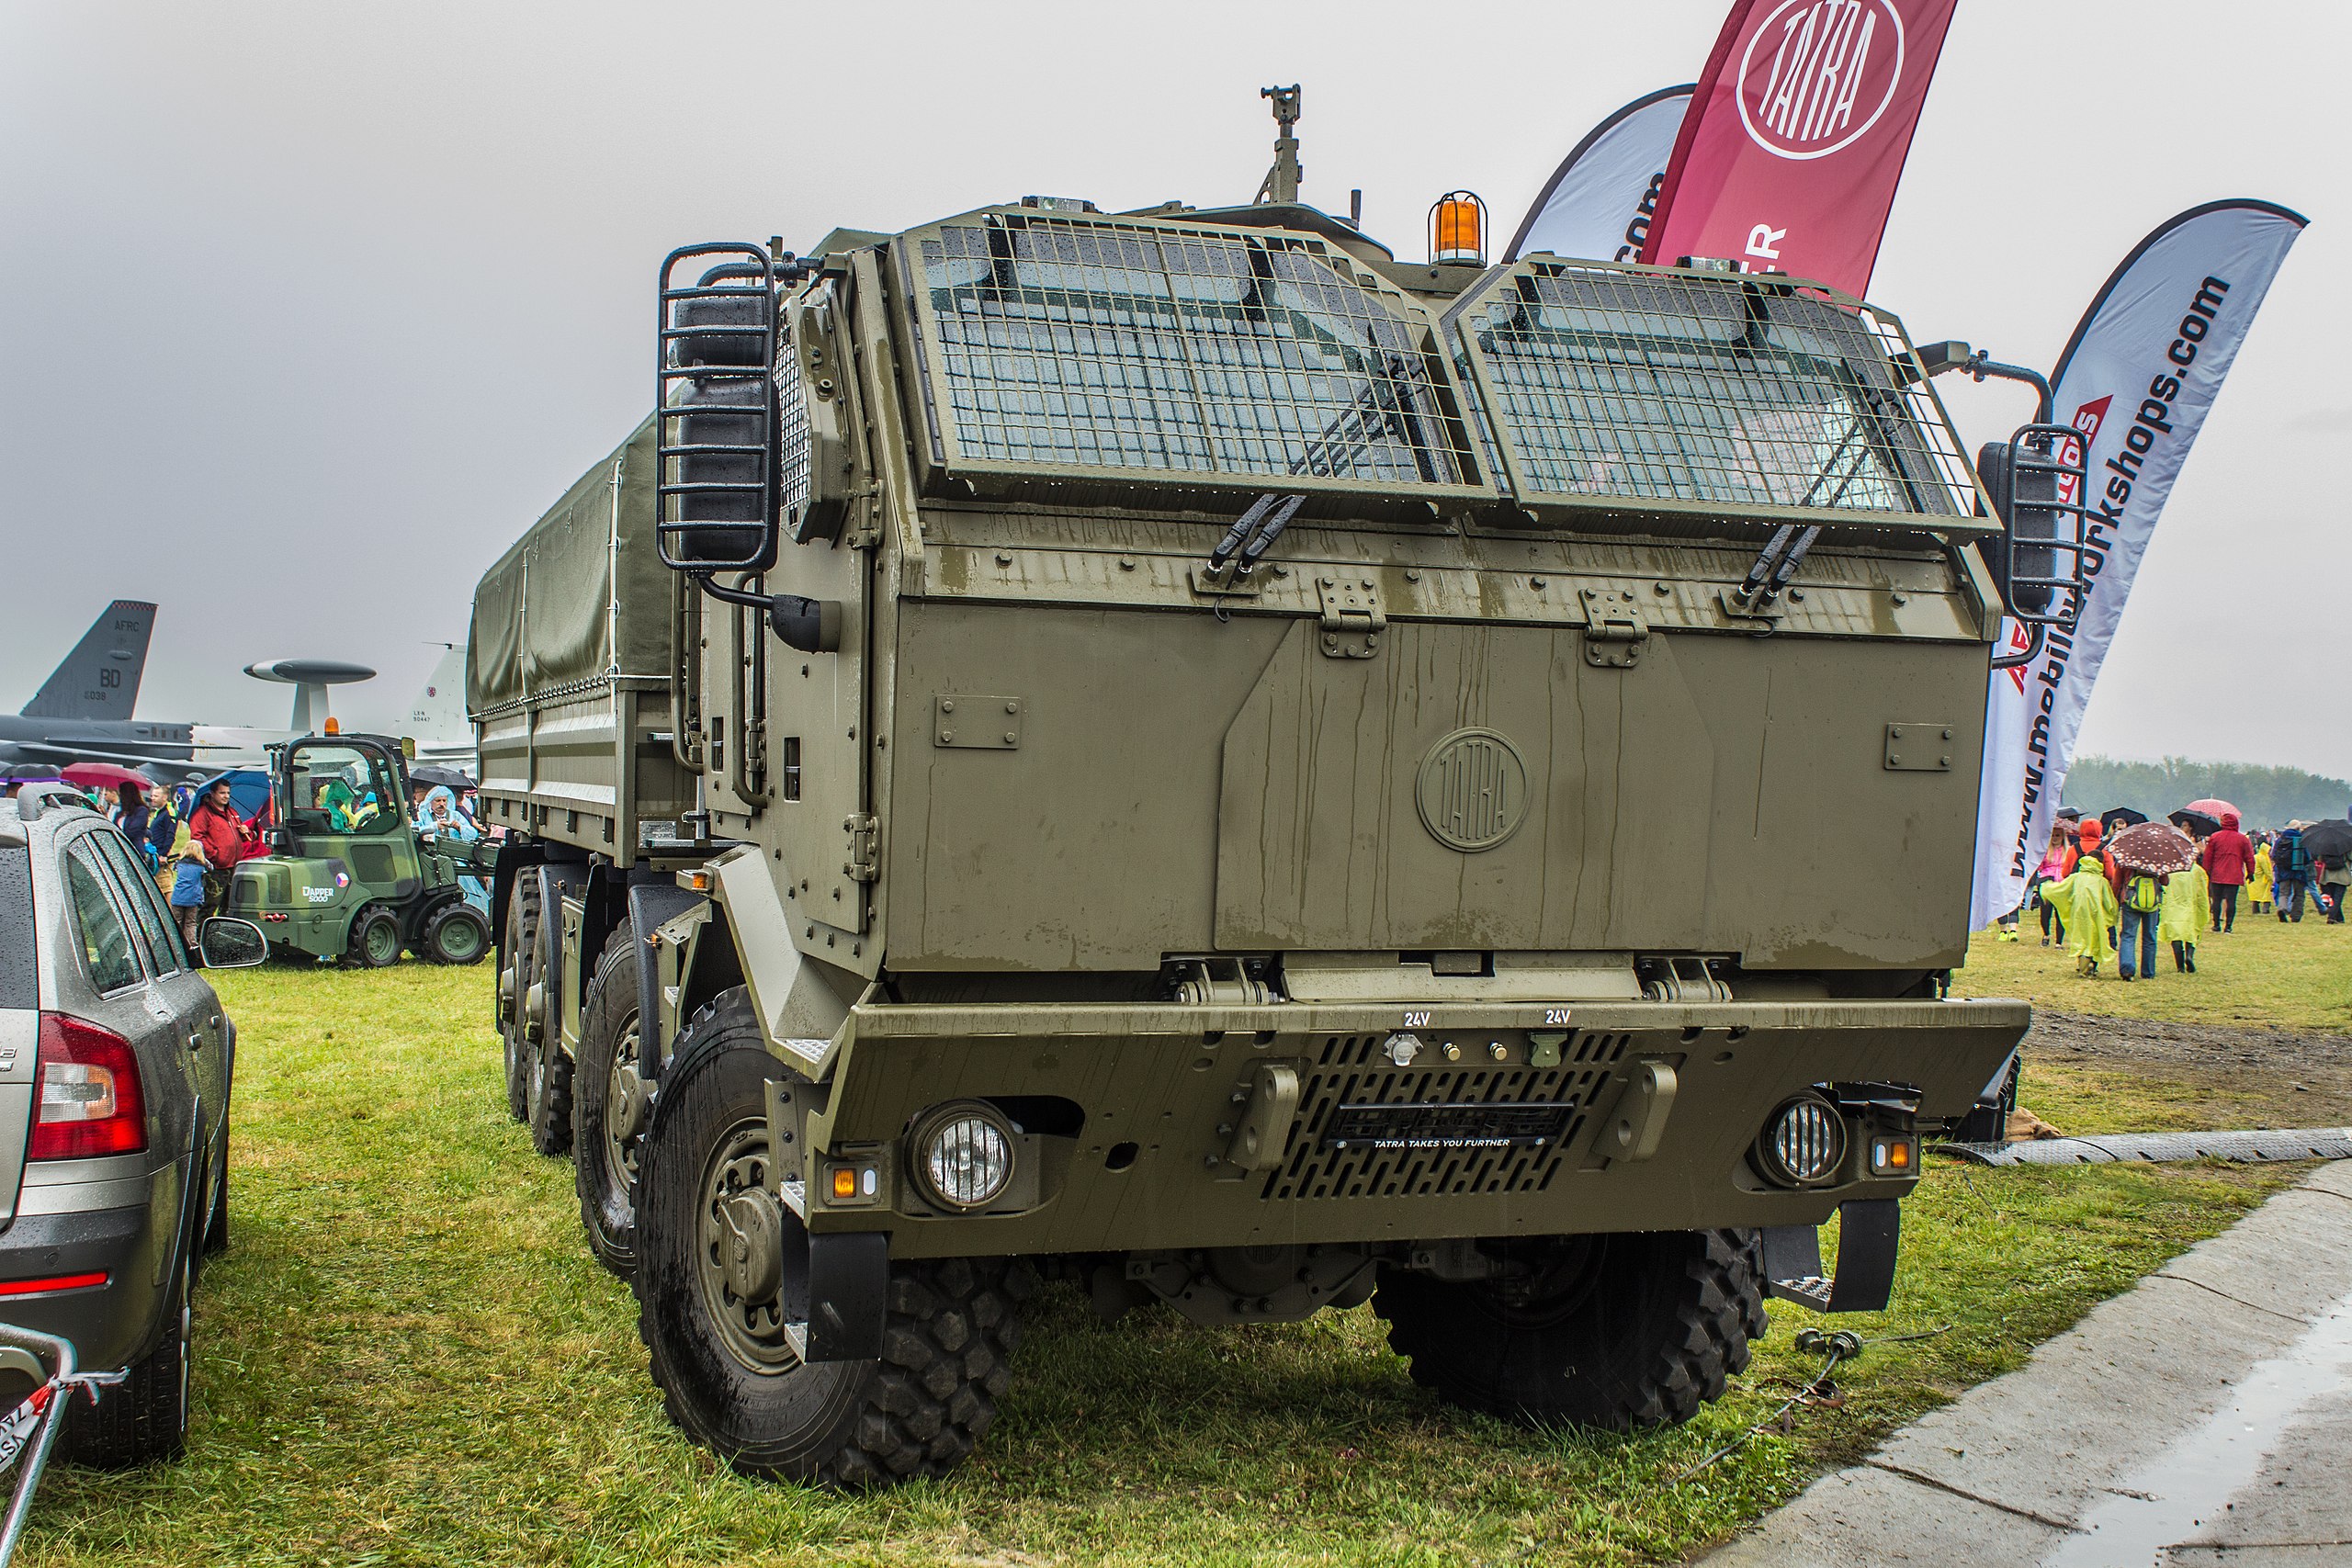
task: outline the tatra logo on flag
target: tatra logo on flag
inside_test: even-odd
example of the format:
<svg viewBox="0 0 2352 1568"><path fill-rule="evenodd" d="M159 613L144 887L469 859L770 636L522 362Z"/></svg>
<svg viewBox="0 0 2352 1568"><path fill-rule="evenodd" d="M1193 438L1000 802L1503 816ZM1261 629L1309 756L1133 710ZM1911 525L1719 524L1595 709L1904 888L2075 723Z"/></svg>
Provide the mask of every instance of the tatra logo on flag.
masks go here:
<svg viewBox="0 0 2352 1568"><path fill-rule="evenodd" d="M1899 180L1957 0L1736 0L1680 126L1640 260L1672 265L1684 256L1730 259L1747 271L1784 273L1860 296L1865 294Z"/></svg>
<svg viewBox="0 0 2352 1568"><path fill-rule="evenodd" d="M1810 161L1839 151L1871 130L1893 105L1902 76L1905 43L1902 16L1891 0L1782 0L1750 37L1739 69L1737 106L1741 120L1754 144L1780 158Z"/></svg>

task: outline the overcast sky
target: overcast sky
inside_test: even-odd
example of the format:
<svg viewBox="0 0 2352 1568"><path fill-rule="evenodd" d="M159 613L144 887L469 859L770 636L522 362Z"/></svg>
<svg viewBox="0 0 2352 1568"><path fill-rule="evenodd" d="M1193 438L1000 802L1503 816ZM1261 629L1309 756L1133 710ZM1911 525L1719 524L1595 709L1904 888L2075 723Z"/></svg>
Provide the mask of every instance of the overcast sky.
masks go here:
<svg viewBox="0 0 2352 1568"><path fill-rule="evenodd" d="M765 6L0 2L0 502L8 550L0 595L0 712L18 705L110 597L160 602L141 716L282 726L288 692L242 676L244 662L296 655L357 660L383 672L337 701L349 722L395 728L443 642L460 638L479 572L649 405L650 287L661 254L682 242L780 234L798 248L838 224L890 231L1028 192L1089 197L1105 208L1248 199L1268 163L1272 127L1257 88L1302 81L1306 199L1340 211L1361 186L1368 230L1417 257L1428 203L1453 186L1481 191L1506 236L1560 156L1602 115L1640 93L1697 75L1727 0L1408 6L1233 3ZM2352 775L2345 443L2352 434L2352 318L2341 289L2352 265L2352 174L2340 85L2352 24L2342 0L2220 6L2154 0L1961 0L1871 290L1921 341L1953 336L2048 369L2094 290L2148 229L2192 203L2241 195L2280 200L2312 219L2256 324L2155 536L2083 733L2084 750L2270 761ZM1973 447L2030 415L2022 389L1954 387L1943 384Z"/></svg>

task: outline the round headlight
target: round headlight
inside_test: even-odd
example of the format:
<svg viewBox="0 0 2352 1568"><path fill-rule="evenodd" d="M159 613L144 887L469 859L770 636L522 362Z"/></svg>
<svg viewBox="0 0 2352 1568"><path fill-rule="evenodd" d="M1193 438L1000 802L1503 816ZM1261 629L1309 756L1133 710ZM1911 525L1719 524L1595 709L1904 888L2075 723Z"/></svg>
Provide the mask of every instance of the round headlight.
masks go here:
<svg viewBox="0 0 2352 1568"><path fill-rule="evenodd" d="M1818 1096L1805 1094L1785 1104L1770 1119L1757 1146L1759 1166L1767 1179L1784 1186L1814 1186L1831 1180L1841 1168L1846 1150L1845 1122L1834 1106Z"/></svg>
<svg viewBox="0 0 2352 1568"><path fill-rule="evenodd" d="M1000 1196L1012 1179L1014 1156L1012 1135L1007 1123L993 1108L972 1100L938 1107L923 1118L912 1142L917 1179L928 1196L945 1207L960 1210L981 1209Z"/></svg>

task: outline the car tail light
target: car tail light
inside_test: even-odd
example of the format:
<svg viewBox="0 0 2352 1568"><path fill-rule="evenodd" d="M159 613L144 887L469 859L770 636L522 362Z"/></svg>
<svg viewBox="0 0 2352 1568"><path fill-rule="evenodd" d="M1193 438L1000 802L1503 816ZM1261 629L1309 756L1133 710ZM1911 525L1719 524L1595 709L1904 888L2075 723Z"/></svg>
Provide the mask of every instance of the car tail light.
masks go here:
<svg viewBox="0 0 2352 1568"><path fill-rule="evenodd" d="M147 1147L142 1087L134 1049L126 1038L86 1021L60 1014L41 1014L38 1055L39 1107L28 1146L28 1160L63 1159L137 1152Z"/></svg>

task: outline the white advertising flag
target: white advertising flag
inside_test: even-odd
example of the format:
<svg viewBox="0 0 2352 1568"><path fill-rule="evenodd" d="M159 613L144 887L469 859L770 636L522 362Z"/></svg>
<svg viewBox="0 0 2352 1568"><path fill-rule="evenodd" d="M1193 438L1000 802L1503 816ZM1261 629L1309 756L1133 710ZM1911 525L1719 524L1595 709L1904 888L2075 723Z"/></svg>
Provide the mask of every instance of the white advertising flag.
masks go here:
<svg viewBox="0 0 2352 1568"><path fill-rule="evenodd" d="M2074 635L2053 629L2032 662L1991 674L1971 921L1978 929L2018 906L2046 847L2087 704L2146 547L2178 473L2276 272L2306 220L2292 211L2260 200L2232 200L2198 207L2157 228L2118 268L2080 321L2052 378L2054 419L2079 431L2088 476L2087 600ZM2004 622L2006 649L2021 652L2030 643L2025 628Z"/></svg>
<svg viewBox="0 0 2352 1568"><path fill-rule="evenodd" d="M1669 158L1694 88L1690 84L1653 92L1616 111L1589 133L1555 171L1531 207L1503 259L1540 251L1571 258L1629 261L1634 259L1645 240Z"/></svg>

